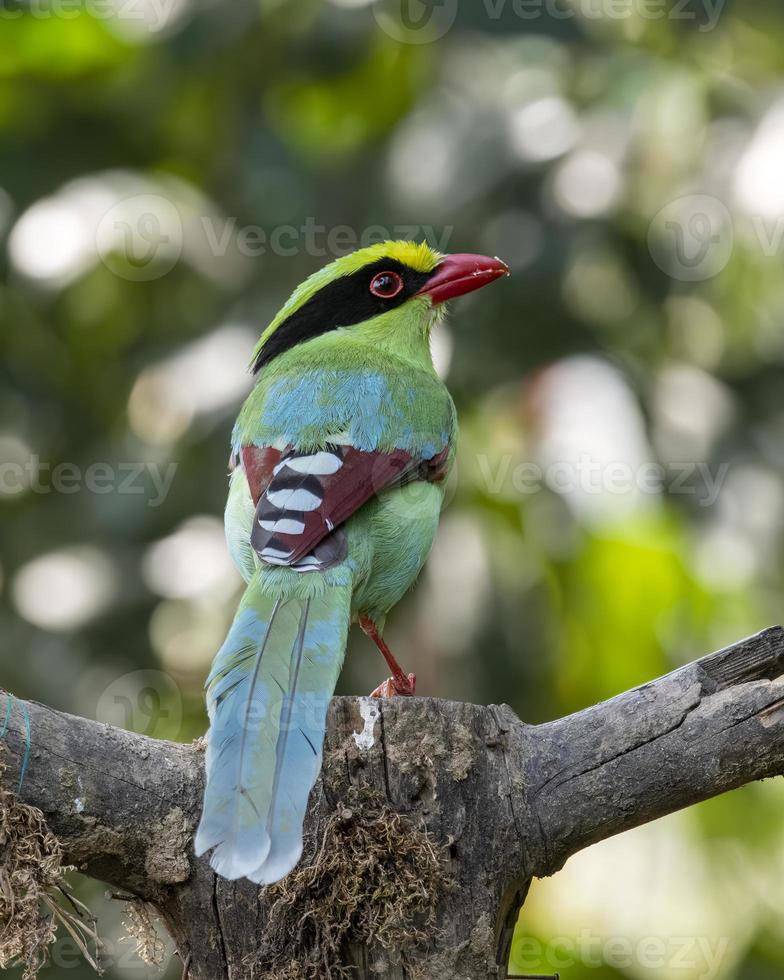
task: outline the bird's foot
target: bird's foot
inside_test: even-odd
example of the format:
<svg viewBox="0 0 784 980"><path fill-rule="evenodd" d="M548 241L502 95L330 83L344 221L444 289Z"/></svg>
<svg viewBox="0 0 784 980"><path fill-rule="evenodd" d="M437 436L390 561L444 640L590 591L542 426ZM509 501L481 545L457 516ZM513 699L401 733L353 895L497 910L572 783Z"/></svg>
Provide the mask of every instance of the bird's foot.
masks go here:
<svg viewBox="0 0 784 980"><path fill-rule="evenodd" d="M386 643L383 639L377 626L369 617L362 615L358 618L360 626L365 633L375 644L384 657L389 668L393 675L380 685L372 692L371 697L384 698L396 696L413 696L415 692L416 678L414 673L405 674Z"/></svg>
<svg viewBox="0 0 784 980"><path fill-rule="evenodd" d="M414 673L410 673L406 676L402 674L396 677L390 677L381 684L371 693L370 697L377 698L389 698L397 696L415 696L416 677Z"/></svg>

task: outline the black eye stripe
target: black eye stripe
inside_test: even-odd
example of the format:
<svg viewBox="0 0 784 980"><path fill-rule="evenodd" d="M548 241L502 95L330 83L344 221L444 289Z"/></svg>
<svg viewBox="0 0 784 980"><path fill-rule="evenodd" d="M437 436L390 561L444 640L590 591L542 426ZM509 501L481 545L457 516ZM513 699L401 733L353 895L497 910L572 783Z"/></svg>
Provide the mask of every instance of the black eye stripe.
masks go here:
<svg viewBox="0 0 784 980"><path fill-rule="evenodd" d="M400 305L422 288L435 271L419 272L396 260L382 259L347 276L343 276L326 285L281 324L264 344L253 365L254 373L274 358L298 344L340 327L348 327L371 318ZM389 271L397 273L403 280L403 289L394 296L387 298L375 296L370 290L370 283L377 274Z"/></svg>

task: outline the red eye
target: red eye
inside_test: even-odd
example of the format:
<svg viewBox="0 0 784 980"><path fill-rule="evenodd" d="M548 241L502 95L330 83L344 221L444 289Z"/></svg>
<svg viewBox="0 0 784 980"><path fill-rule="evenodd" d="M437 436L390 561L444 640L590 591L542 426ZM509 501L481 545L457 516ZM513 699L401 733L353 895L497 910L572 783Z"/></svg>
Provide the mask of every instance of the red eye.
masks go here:
<svg viewBox="0 0 784 980"><path fill-rule="evenodd" d="M398 273L391 271L385 271L374 276L370 283L370 292L377 297L386 299L395 297L401 292L404 284L402 278Z"/></svg>

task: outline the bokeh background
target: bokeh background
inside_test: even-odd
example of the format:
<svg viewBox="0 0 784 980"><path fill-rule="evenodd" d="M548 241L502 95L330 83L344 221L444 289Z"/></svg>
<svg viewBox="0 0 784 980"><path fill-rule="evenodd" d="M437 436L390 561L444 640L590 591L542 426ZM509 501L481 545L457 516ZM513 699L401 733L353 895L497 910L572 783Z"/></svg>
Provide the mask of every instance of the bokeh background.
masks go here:
<svg viewBox="0 0 784 980"><path fill-rule="evenodd" d="M537 723L591 704L781 619L784 578L784 12L779 0L429 0L223 0L5 0L0 10L0 532L0 684L19 695L162 737L190 740L206 728L200 687L233 613L240 586L221 537L230 427L251 379L245 370L256 336L298 282L333 256L387 236L425 238L446 250L490 252L507 259L514 277L459 302L433 340L436 359L458 403L462 427L459 467L434 553L417 589L390 617L389 636L405 665L417 668L421 694L511 704L524 720ZM768 980L784 976L784 784L756 785L597 846L574 859L557 878L534 885L518 928L510 972L560 970L565 980ZM100 917L112 978L155 976L119 940L122 911L95 882L78 885ZM352 637L340 692L367 692L383 678L382 661L359 634ZM56 951L52 976L88 977L66 941Z"/></svg>

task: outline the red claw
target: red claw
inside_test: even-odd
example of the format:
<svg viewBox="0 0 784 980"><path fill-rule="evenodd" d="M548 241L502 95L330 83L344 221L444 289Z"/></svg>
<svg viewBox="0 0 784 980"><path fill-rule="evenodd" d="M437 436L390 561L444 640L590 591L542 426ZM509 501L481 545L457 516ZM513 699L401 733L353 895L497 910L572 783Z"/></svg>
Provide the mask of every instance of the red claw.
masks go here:
<svg viewBox="0 0 784 980"><path fill-rule="evenodd" d="M410 672L404 685L399 678L390 677L377 687L369 696L373 698L389 698L397 696L415 696L416 676Z"/></svg>

